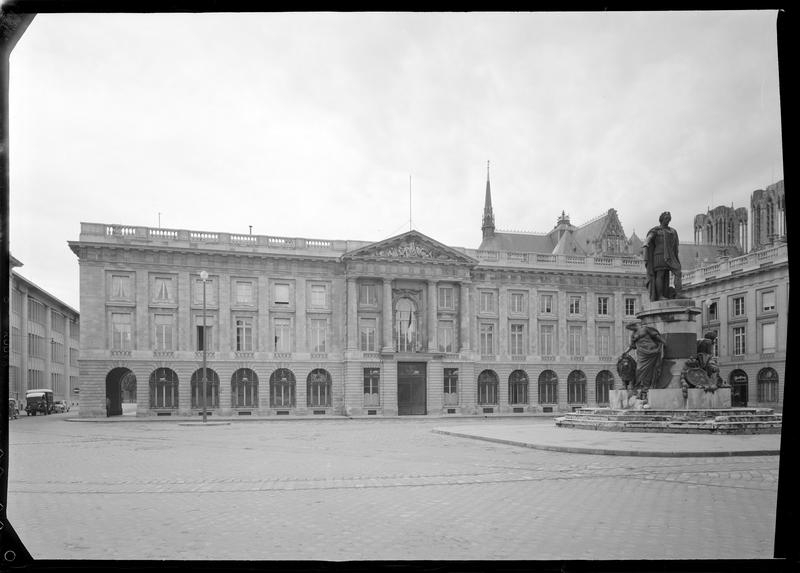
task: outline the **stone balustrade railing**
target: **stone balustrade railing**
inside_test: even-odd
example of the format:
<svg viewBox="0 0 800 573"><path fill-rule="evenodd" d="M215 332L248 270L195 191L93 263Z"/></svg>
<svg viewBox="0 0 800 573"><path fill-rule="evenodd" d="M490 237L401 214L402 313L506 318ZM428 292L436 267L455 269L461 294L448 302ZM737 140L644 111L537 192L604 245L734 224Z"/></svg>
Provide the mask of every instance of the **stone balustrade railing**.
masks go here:
<svg viewBox="0 0 800 573"><path fill-rule="evenodd" d="M700 283L709 278L717 278L750 269L755 269L769 263L788 261L788 251L786 243L733 258L723 259L718 262L682 272L682 280L684 287Z"/></svg>
<svg viewBox="0 0 800 573"><path fill-rule="evenodd" d="M616 268L623 272L630 272L645 273L643 260L638 257L628 257L590 256L538 253L476 250L466 250L465 253L483 263L516 266L543 267L547 268L558 267L582 268L588 270L600 268L607 270Z"/></svg>
<svg viewBox="0 0 800 573"><path fill-rule="evenodd" d="M110 224L81 223L81 240L105 242L115 242L119 240L135 243L155 243L176 242L188 247L200 245L207 247L218 245L222 247L246 247L272 249L284 249L308 251L318 251L323 255L338 256L346 252L370 244L363 241L328 240L231 233L223 233L177 229L156 228Z"/></svg>

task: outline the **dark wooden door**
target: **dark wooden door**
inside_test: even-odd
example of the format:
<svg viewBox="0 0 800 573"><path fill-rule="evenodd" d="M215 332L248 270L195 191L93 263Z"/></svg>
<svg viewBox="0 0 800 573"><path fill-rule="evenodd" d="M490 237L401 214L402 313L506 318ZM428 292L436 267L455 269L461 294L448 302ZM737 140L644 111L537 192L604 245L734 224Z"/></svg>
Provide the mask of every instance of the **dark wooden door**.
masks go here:
<svg viewBox="0 0 800 573"><path fill-rule="evenodd" d="M748 379L746 374L740 370L732 372L730 383L731 383L731 407L746 407L748 402Z"/></svg>
<svg viewBox="0 0 800 573"><path fill-rule="evenodd" d="M426 403L426 394L427 390L426 377L426 363L404 363L398 363L398 415L423 415L427 414Z"/></svg>

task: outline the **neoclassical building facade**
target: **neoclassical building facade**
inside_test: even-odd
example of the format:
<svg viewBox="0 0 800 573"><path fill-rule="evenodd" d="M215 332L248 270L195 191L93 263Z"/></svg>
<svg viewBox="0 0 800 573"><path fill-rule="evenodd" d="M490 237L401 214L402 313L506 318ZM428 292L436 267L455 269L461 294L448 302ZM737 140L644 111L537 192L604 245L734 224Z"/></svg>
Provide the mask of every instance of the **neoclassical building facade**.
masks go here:
<svg viewBox="0 0 800 573"><path fill-rule="evenodd" d="M294 238L90 223L82 223L79 240L69 243L80 264L81 334L81 416L121 415L122 394L135 395L138 416L200 415L203 407L203 362L205 358L205 406L211 416L371 416L476 414L480 415L549 413L608 403L608 391L618 383L616 360L629 344L625 324L635 320L647 294L638 238L627 239L613 209L581 226L573 226L564 212L548 235L496 231L488 179L480 248L449 247L415 230L378 242ZM691 276L688 283L703 303L714 295Z"/></svg>

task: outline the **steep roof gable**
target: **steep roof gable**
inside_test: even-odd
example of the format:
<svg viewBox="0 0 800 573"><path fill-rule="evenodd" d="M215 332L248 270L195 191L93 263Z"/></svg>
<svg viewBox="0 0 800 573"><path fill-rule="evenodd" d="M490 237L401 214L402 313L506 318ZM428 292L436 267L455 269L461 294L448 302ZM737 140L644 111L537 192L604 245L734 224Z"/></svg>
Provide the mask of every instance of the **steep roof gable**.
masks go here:
<svg viewBox="0 0 800 573"><path fill-rule="evenodd" d="M434 262L439 263L475 265L478 261L415 230L404 233L348 252L342 255L342 260L364 259L377 260L408 260L418 262Z"/></svg>

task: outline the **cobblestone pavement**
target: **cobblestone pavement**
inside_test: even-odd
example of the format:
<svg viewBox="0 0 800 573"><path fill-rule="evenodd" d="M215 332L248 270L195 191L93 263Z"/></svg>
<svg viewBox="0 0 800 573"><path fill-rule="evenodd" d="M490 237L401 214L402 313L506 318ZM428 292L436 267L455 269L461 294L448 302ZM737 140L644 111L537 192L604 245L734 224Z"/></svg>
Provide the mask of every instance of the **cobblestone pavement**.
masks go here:
<svg viewBox="0 0 800 573"><path fill-rule="evenodd" d="M142 422L118 424L69 423L61 416L21 418L10 423L9 520L35 558L82 559L311 559L315 560L490 559L747 559L772 557L777 493L778 456L727 458L670 458L609 456L542 451L433 433L432 428L459 424L458 420L330 420L244 422L208 427ZM486 419L485 424L520 423ZM553 424L545 418L531 423Z"/></svg>

